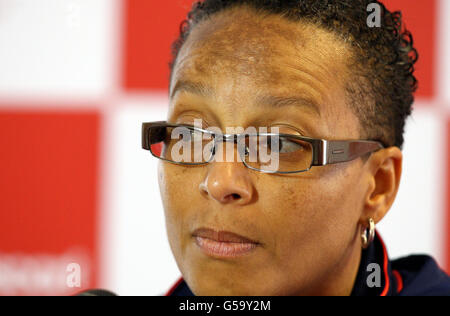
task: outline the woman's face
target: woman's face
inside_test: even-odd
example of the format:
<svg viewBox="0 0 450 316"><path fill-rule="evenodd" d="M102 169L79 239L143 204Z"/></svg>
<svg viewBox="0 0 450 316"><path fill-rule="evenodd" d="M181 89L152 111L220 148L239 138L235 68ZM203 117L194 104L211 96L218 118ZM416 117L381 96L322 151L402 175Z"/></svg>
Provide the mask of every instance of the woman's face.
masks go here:
<svg viewBox="0 0 450 316"><path fill-rule="evenodd" d="M159 168L159 180L170 246L185 280L196 295L285 295L308 294L350 294L360 260L360 240L362 211L368 188L366 167L360 158L351 162L312 168L309 172L290 175L263 174L246 168L241 162L215 162L205 166L187 167L161 162ZM360 126L346 99L345 88L351 51L330 33L310 25L295 23L276 16L259 17L251 9L239 8L215 16L195 27L179 54L172 77L169 122L193 124L195 119L201 119L204 127L220 127L224 132L227 127L277 127L286 132L324 139L360 139ZM215 256L201 248L194 233L201 228L235 233L253 241L252 249L235 256Z"/></svg>

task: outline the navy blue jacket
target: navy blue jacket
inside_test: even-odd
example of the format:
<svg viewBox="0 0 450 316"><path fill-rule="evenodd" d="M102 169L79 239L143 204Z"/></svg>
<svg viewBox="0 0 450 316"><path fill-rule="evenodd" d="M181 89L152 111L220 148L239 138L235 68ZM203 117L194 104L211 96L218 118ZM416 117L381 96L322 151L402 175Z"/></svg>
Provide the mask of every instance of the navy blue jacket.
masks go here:
<svg viewBox="0 0 450 316"><path fill-rule="evenodd" d="M445 272L440 269L435 261L431 257L422 255L411 256L392 261L388 257L385 245L377 233L374 241L367 250L363 250L359 269L352 293L352 296L450 296L450 278ZM195 296L181 277L166 295L169 296ZM372 263L376 263L381 269L381 275L380 282L377 286L369 287L367 280L373 281L373 274L375 270L366 269Z"/></svg>

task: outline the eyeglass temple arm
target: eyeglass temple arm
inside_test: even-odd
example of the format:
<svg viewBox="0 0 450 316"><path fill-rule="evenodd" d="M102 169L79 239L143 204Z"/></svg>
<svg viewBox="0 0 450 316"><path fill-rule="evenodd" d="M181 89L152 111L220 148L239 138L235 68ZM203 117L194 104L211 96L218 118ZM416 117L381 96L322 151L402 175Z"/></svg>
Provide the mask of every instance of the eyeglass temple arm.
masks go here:
<svg viewBox="0 0 450 316"><path fill-rule="evenodd" d="M315 146L317 150L314 151L318 154L314 158L313 165L320 166L338 163L351 161L364 155L378 150L385 147L380 143L375 141L329 141L323 140Z"/></svg>
<svg viewBox="0 0 450 316"><path fill-rule="evenodd" d="M159 131L163 130L165 127L165 125L169 125L164 121L159 121L157 122L142 123L142 127L141 133L142 137L142 148L146 150L150 150L150 146L154 143L161 141L163 139L154 139L156 138L160 135ZM151 128L154 128L154 131L151 136L149 132ZM159 127L157 128L154 127Z"/></svg>

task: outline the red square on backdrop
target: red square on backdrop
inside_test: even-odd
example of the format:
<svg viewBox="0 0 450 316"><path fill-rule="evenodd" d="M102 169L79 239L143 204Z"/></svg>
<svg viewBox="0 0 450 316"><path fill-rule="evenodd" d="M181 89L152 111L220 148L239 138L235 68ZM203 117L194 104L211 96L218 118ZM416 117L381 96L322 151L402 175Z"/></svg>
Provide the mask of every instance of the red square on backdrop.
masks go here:
<svg viewBox="0 0 450 316"><path fill-rule="evenodd" d="M416 65L416 77L419 81L419 88L416 95L420 97L430 98L434 97L436 92L435 85L436 77L435 79L436 68L435 57L436 59L437 44L438 14L438 2L435 0L420 1L402 0L387 0L383 1L389 10L401 10L406 28L412 33L415 46L419 53L419 59Z"/></svg>
<svg viewBox="0 0 450 316"><path fill-rule="evenodd" d="M125 90L160 90L167 91L169 82L169 63L171 59L171 44L178 37L181 23L186 17L192 6L193 0L175 0L155 2L146 0L125 0L124 5L124 19L123 74L122 83Z"/></svg>
<svg viewBox="0 0 450 316"><path fill-rule="evenodd" d="M190 10L193 0L174 0L155 3L147 0L125 0L124 7L124 17L123 76L122 80L124 89L129 90L159 90L168 91L169 71L168 64L171 58L170 49L171 44L178 36L180 23L186 18L186 14ZM408 29L412 32L420 57L416 67L416 74L420 84L417 96L429 98L434 96L435 70L435 54L437 22L437 2L433 0L422 1L400 0L385 0L387 7L391 10L401 9Z"/></svg>
<svg viewBox="0 0 450 316"><path fill-rule="evenodd" d="M18 275L10 280L0 279L0 293L3 284L5 288L13 289L16 284L5 285L4 282L20 283L23 278L28 280L27 288L18 288L14 294L59 294L54 292L47 293L41 282L33 286L31 280L36 277L36 273L48 272L47 280L49 291L60 290L65 294L82 290L78 288L65 289L62 280L54 280L56 274L48 269L56 269L64 275L66 267L55 266L55 262L63 262L66 258L80 265L81 273L89 273L83 276L82 289L96 286L97 244L99 135L100 121L99 114L93 111L78 113L71 111L62 112L32 111L8 111L4 109L0 111L0 163L1 169L0 188L0 270L10 269L16 267ZM5 257L16 261L8 267Z"/></svg>

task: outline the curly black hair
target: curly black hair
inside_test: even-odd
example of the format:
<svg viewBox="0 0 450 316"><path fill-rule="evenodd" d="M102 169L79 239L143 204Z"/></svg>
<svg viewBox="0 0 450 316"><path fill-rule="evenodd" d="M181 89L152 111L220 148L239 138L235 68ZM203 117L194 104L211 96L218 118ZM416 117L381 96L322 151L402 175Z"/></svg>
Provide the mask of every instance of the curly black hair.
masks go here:
<svg viewBox="0 0 450 316"><path fill-rule="evenodd" d="M179 37L172 45L172 60L169 65L172 73L179 52L195 25L219 12L238 6L244 5L255 9L259 12L281 15L290 20L301 22L312 23L333 33L346 42L350 44L354 51L355 60L352 72L356 78L346 85L346 91L351 105L361 124L361 134L366 138L381 141L386 147L395 146L402 148L404 140L403 136L406 119L411 113L414 96L418 83L414 75L414 65L418 58L418 51L414 48L412 34L403 26L401 11L391 12L380 1L372 0L205 0L195 2L186 19L181 24ZM381 9L381 27L369 27L367 22L369 13L367 8L370 3L378 4Z"/></svg>

